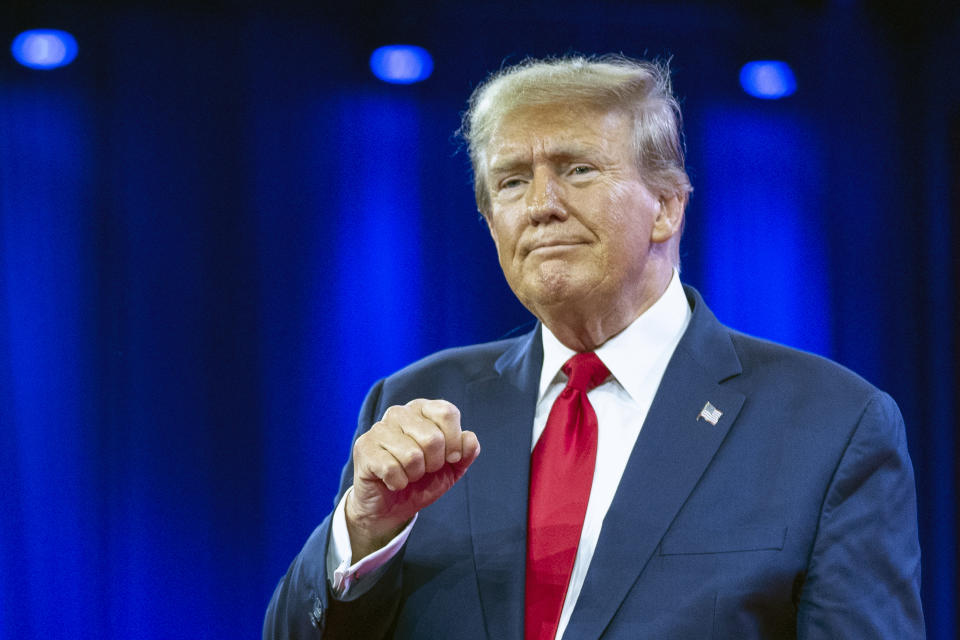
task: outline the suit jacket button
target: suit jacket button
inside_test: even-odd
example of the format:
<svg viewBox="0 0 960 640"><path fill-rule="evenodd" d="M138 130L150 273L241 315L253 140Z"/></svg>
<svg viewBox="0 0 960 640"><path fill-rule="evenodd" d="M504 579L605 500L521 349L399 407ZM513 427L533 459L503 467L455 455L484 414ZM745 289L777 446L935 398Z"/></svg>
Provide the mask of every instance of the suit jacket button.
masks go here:
<svg viewBox="0 0 960 640"><path fill-rule="evenodd" d="M310 614L310 622L315 629L322 629L324 625L324 610L323 605L319 596L315 596L313 608Z"/></svg>

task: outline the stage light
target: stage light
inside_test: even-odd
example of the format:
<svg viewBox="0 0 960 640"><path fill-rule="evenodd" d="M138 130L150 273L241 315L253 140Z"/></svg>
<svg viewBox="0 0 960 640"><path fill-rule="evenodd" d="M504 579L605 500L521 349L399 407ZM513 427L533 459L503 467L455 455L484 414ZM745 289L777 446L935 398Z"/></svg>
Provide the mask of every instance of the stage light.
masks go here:
<svg viewBox="0 0 960 640"><path fill-rule="evenodd" d="M36 29L23 32L14 39L11 49L13 56L21 64L32 69L52 69L70 64L76 57L78 50L77 42L74 37L65 31L46 29Z"/></svg>
<svg viewBox="0 0 960 640"><path fill-rule="evenodd" d="M429 53L422 47L411 45L390 45L377 48L370 57L370 67L375 76L385 82L396 84L409 84L425 80L431 75L433 68L433 62Z"/></svg>
<svg viewBox="0 0 960 640"><path fill-rule="evenodd" d="M793 71L786 62L771 60L747 62L741 69L739 78L742 88L751 96L763 99L778 99L792 95L797 89L796 81Z"/></svg>

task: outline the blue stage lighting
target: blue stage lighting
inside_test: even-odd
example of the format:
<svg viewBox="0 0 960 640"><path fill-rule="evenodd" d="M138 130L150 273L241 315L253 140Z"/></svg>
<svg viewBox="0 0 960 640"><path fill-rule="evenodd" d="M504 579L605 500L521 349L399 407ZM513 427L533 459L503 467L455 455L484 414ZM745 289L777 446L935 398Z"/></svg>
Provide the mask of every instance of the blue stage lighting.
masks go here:
<svg viewBox="0 0 960 640"><path fill-rule="evenodd" d="M36 29L23 32L14 39L11 49L13 56L20 64L35 69L51 69L70 64L76 57L78 50L77 42L73 36L62 30Z"/></svg>
<svg viewBox="0 0 960 640"><path fill-rule="evenodd" d="M375 49L370 58L370 67L376 77L386 82L396 84L410 84L427 79L432 74L433 66L432 57L424 48L412 45L389 45Z"/></svg>
<svg viewBox="0 0 960 640"><path fill-rule="evenodd" d="M767 60L749 62L742 67L739 78L742 88L751 96L763 99L778 99L792 95L797 89L796 79L792 70L788 64L782 61Z"/></svg>

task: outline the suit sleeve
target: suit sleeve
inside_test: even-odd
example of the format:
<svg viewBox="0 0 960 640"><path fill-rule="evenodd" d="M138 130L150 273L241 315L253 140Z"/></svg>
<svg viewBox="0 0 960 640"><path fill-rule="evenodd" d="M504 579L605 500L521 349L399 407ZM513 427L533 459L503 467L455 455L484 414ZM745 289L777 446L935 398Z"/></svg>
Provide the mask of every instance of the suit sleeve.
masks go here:
<svg viewBox="0 0 960 640"><path fill-rule="evenodd" d="M263 640L275 639L325 638L334 640L342 638L368 638L373 640L387 636L399 606L403 550L390 561L384 574L367 593L349 602L338 601L331 595L326 568L326 554L332 516L328 516L312 534L275 589L266 613L263 630ZM362 407L354 440L370 428L378 416L383 383L382 379L369 392ZM336 504L353 481L352 455L343 469Z"/></svg>
<svg viewBox="0 0 960 640"><path fill-rule="evenodd" d="M798 637L802 639L827 638L923 638L925 634L920 598L920 552L918 543L916 497L912 464L907 453L904 424L898 408L889 396L878 392L868 403L836 469L824 500L806 577L798 603Z"/></svg>

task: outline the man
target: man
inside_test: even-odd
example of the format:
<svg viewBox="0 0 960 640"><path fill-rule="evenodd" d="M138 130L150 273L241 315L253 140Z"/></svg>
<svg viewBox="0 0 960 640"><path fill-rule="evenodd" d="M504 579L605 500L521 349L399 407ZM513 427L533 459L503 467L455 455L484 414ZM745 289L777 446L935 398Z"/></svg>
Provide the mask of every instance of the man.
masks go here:
<svg viewBox="0 0 960 640"><path fill-rule="evenodd" d="M678 283L678 249L690 185L683 167L679 114L666 69L656 64L609 57L530 61L497 73L475 91L463 123L474 171L478 207L487 221L506 280L519 299L541 322L528 336L438 353L374 385L363 406L351 459L345 468L337 508L315 531L276 589L265 620L264 637L527 638L923 638L914 483L900 415L892 399L834 363L733 332L718 323L697 292Z"/></svg>

